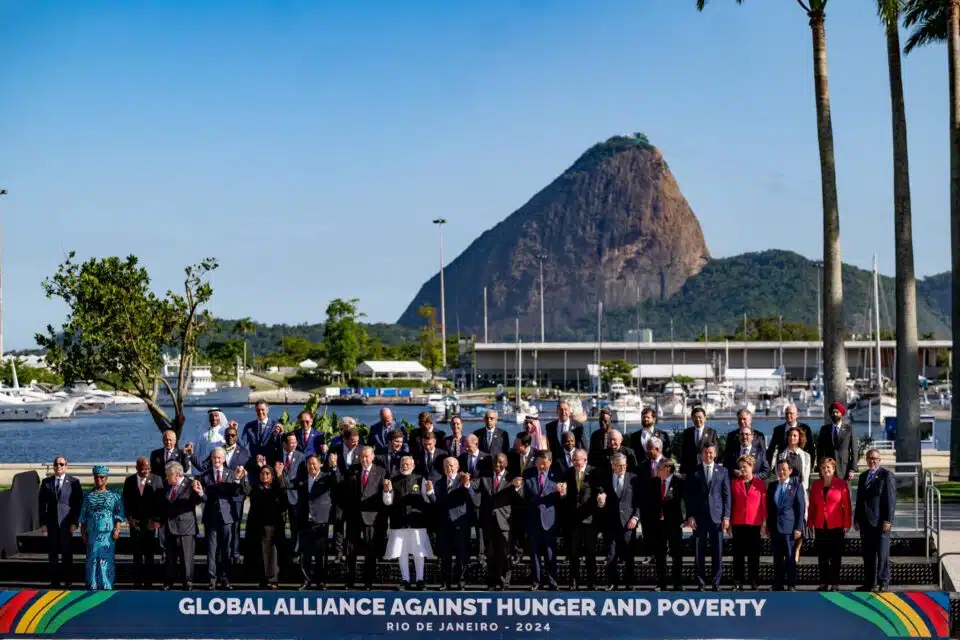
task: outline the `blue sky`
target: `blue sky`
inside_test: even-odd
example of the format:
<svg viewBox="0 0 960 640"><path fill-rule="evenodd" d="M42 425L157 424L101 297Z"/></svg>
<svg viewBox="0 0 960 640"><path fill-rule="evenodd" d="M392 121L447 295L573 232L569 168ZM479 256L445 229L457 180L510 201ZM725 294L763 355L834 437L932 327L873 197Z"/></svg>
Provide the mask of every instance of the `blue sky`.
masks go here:
<svg viewBox="0 0 960 640"><path fill-rule="evenodd" d="M43 297L40 283L72 248L80 257L137 254L161 291L178 283L184 266L210 254L216 258L214 314L290 323L321 321L330 298L358 297L370 320L393 322L439 263L434 217L446 216L445 249L448 261L568 167L589 145L619 133L643 131L661 148L702 225L714 257L776 247L820 257L821 213L809 27L796 2L759 0L742 7L718 0L699 15L692 0L575 0L356 2L307 0L219 1L0 0L0 185L11 193L0 201L3 234L4 314L7 348L33 347L33 332L63 317L64 307ZM884 38L870 1L830 3L828 45L837 153L844 260L867 268L878 252L882 271L893 272L889 99ZM949 269L946 53L942 46L913 54L905 62L917 272L924 276Z"/></svg>

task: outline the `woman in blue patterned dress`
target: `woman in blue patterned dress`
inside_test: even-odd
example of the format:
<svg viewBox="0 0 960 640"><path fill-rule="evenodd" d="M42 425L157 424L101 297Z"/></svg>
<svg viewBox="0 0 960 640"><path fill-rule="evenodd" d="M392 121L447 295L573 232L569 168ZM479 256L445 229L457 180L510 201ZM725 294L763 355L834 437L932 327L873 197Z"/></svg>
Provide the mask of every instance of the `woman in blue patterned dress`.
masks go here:
<svg viewBox="0 0 960 640"><path fill-rule="evenodd" d="M115 542L119 536L120 524L124 519L121 495L107 489L109 470L106 466L99 465L93 467L94 489L85 496L80 515L81 534L86 547L86 585L89 590L112 590L115 572L114 558L115 550Z"/></svg>

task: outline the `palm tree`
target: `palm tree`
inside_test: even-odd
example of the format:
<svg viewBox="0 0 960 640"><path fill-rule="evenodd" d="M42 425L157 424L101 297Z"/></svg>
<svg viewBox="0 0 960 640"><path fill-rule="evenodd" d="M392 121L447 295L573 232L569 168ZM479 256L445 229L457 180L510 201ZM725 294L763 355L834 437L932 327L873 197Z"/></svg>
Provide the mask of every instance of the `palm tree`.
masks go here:
<svg viewBox="0 0 960 640"><path fill-rule="evenodd" d="M247 344L246 335L256 331L256 325L252 322L251 318L247 317L236 321L233 327L233 331L244 336L244 343L243 359L244 375L246 375L247 369Z"/></svg>
<svg viewBox="0 0 960 640"><path fill-rule="evenodd" d="M920 461L919 438L919 421L920 417L918 379L917 310L912 231L912 219L905 106L902 78L899 25L904 0L877 0L877 12L885 28L891 100L893 147L893 182L895 229L896 297L896 362L898 427L896 441L897 460L903 462L916 462Z"/></svg>
<svg viewBox="0 0 960 640"><path fill-rule="evenodd" d="M914 48L937 42L947 42L949 84L950 180L950 203L952 274L954 287L960 277L960 98L960 16L960 0L908 0L904 12L904 22L907 27L914 27L904 50L909 54ZM951 421L950 481L960 480L960 411L953 411ZM954 295L952 301L952 343L960 346L960 296ZM960 388L960 368L954 365L951 369L952 386L954 390Z"/></svg>
<svg viewBox="0 0 960 640"><path fill-rule="evenodd" d="M827 406L833 401L844 402L847 373L844 348L843 303L840 245L840 232L835 157L828 79L825 22L825 10L829 0L796 0L808 17L812 35L817 125L820 161L823 216L823 287L822 291L823 321L824 399ZM708 0L697 0L697 9L702 11ZM735 0L739 5L744 0Z"/></svg>

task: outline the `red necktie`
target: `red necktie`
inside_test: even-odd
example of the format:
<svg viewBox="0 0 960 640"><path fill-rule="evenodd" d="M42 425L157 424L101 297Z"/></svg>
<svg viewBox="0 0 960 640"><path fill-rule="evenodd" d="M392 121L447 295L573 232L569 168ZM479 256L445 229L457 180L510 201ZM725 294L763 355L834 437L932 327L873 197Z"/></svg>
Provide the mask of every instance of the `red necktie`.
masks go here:
<svg viewBox="0 0 960 640"><path fill-rule="evenodd" d="M216 479L216 484L220 484L221 482L221 470L217 470Z"/></svg>
<svg viewBox="0 0 960 640"><path fill-rule="evenodd" d="M666 483L662 481L661 482L661 500L665 502L666 487Z"/></svg>
<svg viewBox="0 0 960 640"><path fill-rule="evenodd" d="M656 473L657 463L656 461L651 461L650 477L652 478L655 477Z"/></svg>
<svg viewBox="0 0 960 640"><path fill-rule="evenodd" d="M177 490L176 486L175 486L171 488L169 499L169 503L174 503L176 499Z"/></svg>
<svg viewBox="0 0 960 640"><path fill-rule="evenodd" d="M291 466L291 462L292 454L288 453L286 459L284 466L284 468L285 472L289 472Z"/></svg>
<svg viewBox="0 0 960 640"><path fill-rule="evenodd" d="M539 487L541 491L542 491L544 484L544 475L542 472L539 477Z"/></svg>
<svg viewBox="0 0 960 640"><path fill-rule="evenodd" d="M139 492L141 496L143 495L144 491L144 484L143 480L140 480L139 483Z"/></svg>
<svg viewBox="0 0 960 640"><path fill-rule="evenodd" d="M500 475L496 475L494 479L494 489L496 492L499 488L500 482Z"/></svg>
<svg viewBox="0 0 960 640"><path fill-rule="evenodd" d="M362 476L361 484L362 490L365 490L365 488L367 484L369 471L368 470L364 470Z"/></svg>

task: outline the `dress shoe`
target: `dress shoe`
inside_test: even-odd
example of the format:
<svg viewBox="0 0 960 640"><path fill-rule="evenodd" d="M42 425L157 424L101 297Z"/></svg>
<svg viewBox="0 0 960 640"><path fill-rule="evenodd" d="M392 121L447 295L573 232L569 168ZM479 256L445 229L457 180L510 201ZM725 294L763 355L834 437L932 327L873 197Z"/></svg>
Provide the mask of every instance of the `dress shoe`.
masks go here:
<svg viewBox="0 0 960 640"><path fill-rule="evenodd" d="M787 591L791 592L795 592L796 591L796 587L794 586L789 586L787 589Z"/></svg>
<svg viewBox="0 0 960 640"><path fill-rule="evenodd" d="M721 589L719 585L713 585L712 587L712 591L715 592L719 592Z"/></svg>
<svg viewBox="0 0 960 640"><path fill-rule="evenodd" d="M310 586L310 582L308 581L304 581L298 589L298 591L304 591L308 590Z"/></svg>
<svg viewBox="0 0 960 640"><path fill-rule="evenodd" d="M832 585L829 590L833 592L837 592L841 589L839 589L839 585Z"/></svg>
<svg viewBox="0 0 960 640"><path fill-rule="evenodd" d="M531 592L535 592L539 590L539 588L540 588L538 584L533 584L531 585L530 585L529 589Z"/></svg>
<svg viewBox="0 0 960 640"><path fill-rule="evenodd" d="M438 587L438 591L446 591L450 588L448 585L442 584Z"/></svg>
<svg viewBox="0 0 960 640"><path fill-rule="evenodd" d="M65 581L64 584L64 588L70 590L68 589L72 589L72 582L68 581Z"/></svg>
<svg viewBox="0 0 960 640"><path fill-rule="evenodd" d="M327 586L325 582L320 583L316 585L316 590L322 591L326 591L327 590Z"/></svg>
<svg viewBox="0 0 960 640"><path fill-rule="evenodd" d="M660 592L665 590L666 589L665 587L657 586L653 588L654 593L655 592Z"/></svg>
<svg viewBox="0 0 960 640"><path fill-rule="evenodd" d="M161 591L170 591L172 587L170 586L172 585L163 585L161 589L163 590Z"/></svg>
<svg viewBox="0 0 960 640"><path fill-rule="evenodd" d="M756 583L751 583L750 588L750 590L754 591L758 591L759 589L759 585Z"/></svg>
<svg viewBox="0 0 960 640"><path fill-rule="evenodd" d="M559 589L558 585L554 583L555 584L549 584L546 588L546 590L551 591L558 591Z"/></svg>
<svg viewBox="0 0 960 640"><path fill-rule="evenodd" d="M373 589L373 584L371 583L365 583L364 588L364 590L368 591L372 591Z"/></svg>
<svg viewBox="0 0 960 640"><path fill-rule="evenodd" d="M221 589L227 591L232 591L233 589L232 585L228 583L224 583L221 585Z"/></svg>
<svg viewBox="0 0 960 640"><path fill-rule="evenodd" d="M704 592L706 589L704 585L700 585L697 587L697 591L700 592Z"/></svg>
<svg viewBox="0 0 960 640"><path fill-rule="evenodd" d="M422 591L425 590L425 582L422 580L418 580L416 583L415 589L418 591Z"/></svg>
<svg viewBox="0 0 960 640"><path fill-rule="evenodd" d="M212 583L211 581L208 586L208 590L213 591L217 590L217 586L216 583Z"/></svg>
<svg viewBox="0 0 960 640"><path fill-rule="evenodd" d="M495 591L501 592L504 591L504 587L501 585L495 585L493 588L494 592Z"/></svg>
<svg viewBox="0 0 960 640"><path fill-rule="evenodd" d="M825 584L821 584L815 589L819 592L824 592L829 591L829 587Z"/></svg>
<svg viewBox="0 0 960 640"><path fill-rule="evenodd" d="M597 584L592 582L587 585L587 590L590 591L597 591Z"/></svg>
<svg viewBox="0 0 960 640"><path fill-rule="evenodd" d="M672 591L680 592L685 590L682 584L677 584L672 587Z"/></svg>
<svg viewBox="0 0 960 640"><path fill-rule="evenodd" d="M275 591L279 589L279 585L275 583L272 583L268 585L269 590L273 590Z"/></svg>
<svg viewBox="0 0 960 640"><path fill-rule="evenodd" d="M882 586L878 586L875 592L879 593L883 593L888 591L887 587L880 585Z"/></svg>
<svg viewBox="0 0 960 640"><path fill-rule="evenodd" d="M460 581L457 586L457 590L462 591L464 591L466 587L465 583L464 581Z"/></svg>
<svg viewBox="0 0 960 640"><path fill-rule="evenodd" d="M398 591L407 591L409 587L409 582L405 581L402 581L398 586Z"/></svg>
<svg viewBox="0 0 960 640"><path fill-rule="evenodd" d="M579 588L577 583L576 582L572 582L569 586L569 590L572 591L578 591Z"/></svg>
<svg viewBox="0 0 960 640"><path fill-rule="evenodd" d="M347 590L354 590L355 588L355 583L352 581L345 583L344 589Z"/></svg>
<svg viewBox="0 0 960 640"><path fill-rule="evenodd" d="M185 591L189 592L193 591L193 587L192 584L188 584L183 586L182 590Z"/></svg>
<svg viewBox="0 0 960 640"><path fill-rule="evenodd" d="M744 587L743 585L738 583L739 584L735 584L733 588L734 591L744 591Z"/></svg>
<svg viewBox="0 0 960 640"><path fill-rule="evenodd" d="M614 591L619 590L618 585L614 583L615 584L610 584L605 586L602 590L605 591Z"/></svg>

